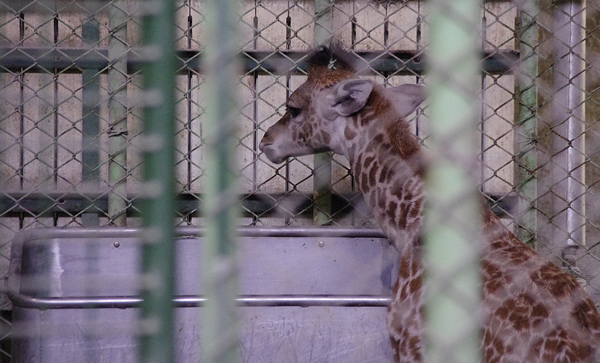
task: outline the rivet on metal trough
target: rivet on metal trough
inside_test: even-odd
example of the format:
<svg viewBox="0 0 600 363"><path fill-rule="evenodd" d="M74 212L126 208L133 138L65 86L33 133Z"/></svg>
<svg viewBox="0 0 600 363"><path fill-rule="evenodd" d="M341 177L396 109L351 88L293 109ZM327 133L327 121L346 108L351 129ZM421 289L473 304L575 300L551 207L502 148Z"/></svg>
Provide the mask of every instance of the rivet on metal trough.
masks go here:
<svg viewBox="0 0 600 363"><path fill-rule="evenodd" d="M119 241L115 241L113 245L115 248L119 248L120 247L120 243Z"/></svg>
<svg viewBox="0 0 600 363"><path fill-rule="evenodd" d="M324 247L325 244L324 241L319 241L318 244L319 247Z"/></svg>

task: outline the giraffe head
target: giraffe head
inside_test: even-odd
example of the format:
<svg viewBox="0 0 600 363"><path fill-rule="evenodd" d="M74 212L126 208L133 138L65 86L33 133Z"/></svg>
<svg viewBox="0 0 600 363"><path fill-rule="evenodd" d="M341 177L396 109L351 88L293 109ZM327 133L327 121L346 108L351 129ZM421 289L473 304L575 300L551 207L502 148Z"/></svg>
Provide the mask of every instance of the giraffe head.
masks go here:
<svg viewBox="0 0 600 363"><path fill-rule="evenodd" d="M258 148L274 163L281 163L288 157L305 155L328 151L344 154L345 140L344 132L350 118L361 111L368 102L375 89L384 94L400 112L402 118L411 113L423 99L421 87L414 85L405 85L404 90L399 90L398 87L386 89L376 85L370 80L362 79L357 76L353 66L353 56L334 44L331 48L324 47L308 56L308 65L307 81L294 91L287 102L287 111L280 120L267 130Z"/></svg>

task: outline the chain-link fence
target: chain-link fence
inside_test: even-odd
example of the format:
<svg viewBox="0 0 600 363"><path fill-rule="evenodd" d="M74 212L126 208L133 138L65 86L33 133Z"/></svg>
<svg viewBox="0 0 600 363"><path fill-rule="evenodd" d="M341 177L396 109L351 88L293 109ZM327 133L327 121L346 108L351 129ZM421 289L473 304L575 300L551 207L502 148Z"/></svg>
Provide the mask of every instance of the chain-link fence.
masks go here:
<svg viewBox="0 0 600 363"><path fill-rule="evenodd" d="M142 4L137 1L29 1L5 0L0 8L0 276L7 276L12 238L20 230L41 227L139 226L142 170L142 107L153 100L141 92L140 68L148 54L140 50ZM481 187L493 208L523 240L584 281L597 304L600 300L599 254L600 230L600 71L600 5L597 1L557 3L542 0L532 8L530 2L486 1L481 8L483 62L480 82L482 103L480 129ZM368 209L355 185L345 158L330 154L292 158L280 165L272 164L257 148L264 133L285 111L286 97L306 79L305 54L330 33L359 59L361 75L388 86L409 83L427 84L424 53L429 40L428 3L418 1L243 1L239 17L239 53L243 69L238 89L242 105L236 131L242 226L304 226L308 225L375 226ZM177 48L175 162L178 225L204 225L200 209L206 190L206 150L205 113L207 89L201 63L205 41L205 8L202 1L176 2L176 44ZM10 362L11 303L2 296L0 356ZM414 133L427 146L427 106L410 117Z"/></svg>

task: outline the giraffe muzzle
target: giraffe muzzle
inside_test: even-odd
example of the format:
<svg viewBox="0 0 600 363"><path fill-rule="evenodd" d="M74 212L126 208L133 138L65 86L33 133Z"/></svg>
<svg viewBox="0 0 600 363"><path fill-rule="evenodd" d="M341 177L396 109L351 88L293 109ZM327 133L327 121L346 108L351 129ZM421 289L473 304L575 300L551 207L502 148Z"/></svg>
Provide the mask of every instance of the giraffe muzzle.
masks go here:
<svg viewBox="0 0 600 363"><path fill-rule="evenodd" d="M259 150L264 153L267 158L272 162L276 164L279 164L281 163L286 159L280 155L279 156L277 150L273 145L273 143L269 141L265 135L261 141L259 145Z"/></svg>

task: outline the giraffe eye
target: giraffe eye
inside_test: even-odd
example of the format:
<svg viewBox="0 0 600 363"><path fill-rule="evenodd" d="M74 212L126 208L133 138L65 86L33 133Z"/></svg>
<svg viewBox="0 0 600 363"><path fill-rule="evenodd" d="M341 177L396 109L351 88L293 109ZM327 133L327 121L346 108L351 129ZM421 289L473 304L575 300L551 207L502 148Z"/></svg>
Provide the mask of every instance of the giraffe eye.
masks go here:
<svg viewBox="0 0 600 363"><path fill-rule="evenodd" d="M292 117L294 118L298 116L301 112L302 110L301 108L293 107L288 106L287 109Z"/></svg>

